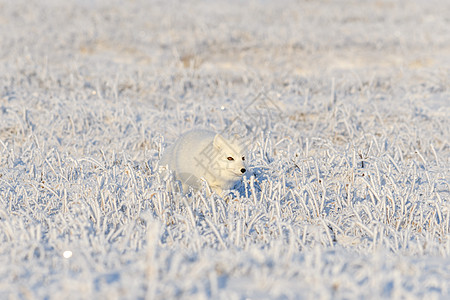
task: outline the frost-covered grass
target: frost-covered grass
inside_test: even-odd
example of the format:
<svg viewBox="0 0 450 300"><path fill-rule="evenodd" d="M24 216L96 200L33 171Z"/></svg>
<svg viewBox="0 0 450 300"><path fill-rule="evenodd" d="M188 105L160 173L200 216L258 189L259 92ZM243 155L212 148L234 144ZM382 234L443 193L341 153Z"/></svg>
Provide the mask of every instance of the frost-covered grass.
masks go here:
<svg viewBox="0 0 450 300"><path fill-rule="evenodd" d="M444 299L450 296L450 143L450 3L446 1L233 1L229 2L101 1L47 1L37 3L0 1L0 299L47 299L90 298L120 299L151 298L234 299L429 298ZM186 196L171 193L173 182L156 173L161 152L181 133L191 128L206 128L247 137L250 175L227 197L210 196L205 190Z"/></svg>

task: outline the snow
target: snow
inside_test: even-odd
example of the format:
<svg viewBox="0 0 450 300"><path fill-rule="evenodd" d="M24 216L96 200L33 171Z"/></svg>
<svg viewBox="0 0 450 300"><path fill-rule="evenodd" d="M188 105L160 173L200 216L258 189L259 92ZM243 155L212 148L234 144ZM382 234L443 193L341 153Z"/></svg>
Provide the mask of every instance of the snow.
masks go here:
<svg viewBox="0 0 450 300"><path fill-rule="evenodd" d="M450 2L442 0L424 1L189 1L0 1L0 299L75 299L84 298L131 299L250 299L449 298L450 269ZM246 137L250 175L225 199L204 190L187 196L171 192L174 182L156 172L159 159L166 146L190 128L205 128Z"/></svg>

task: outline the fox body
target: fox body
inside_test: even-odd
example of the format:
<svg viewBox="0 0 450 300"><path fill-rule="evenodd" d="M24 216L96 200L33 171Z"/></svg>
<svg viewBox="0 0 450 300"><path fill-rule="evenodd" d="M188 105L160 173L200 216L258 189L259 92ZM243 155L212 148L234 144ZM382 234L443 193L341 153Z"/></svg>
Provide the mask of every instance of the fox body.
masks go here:
<svg viewBox="0 0 450 300"><path fill-rule="evenodd" d="M202 185L202 180L206 180L209 186L218 194L222 194L223 190L232 188L235 183L239 180L246 171L244 149L239 143L226 139L219 134L206 130L193 130L184 134L172 145L166 149L162 157L159 165L163 167L167 166L169 170L173 171L175 178L182 183L183 192L187 193L190 187L198 190Z"/></svg>

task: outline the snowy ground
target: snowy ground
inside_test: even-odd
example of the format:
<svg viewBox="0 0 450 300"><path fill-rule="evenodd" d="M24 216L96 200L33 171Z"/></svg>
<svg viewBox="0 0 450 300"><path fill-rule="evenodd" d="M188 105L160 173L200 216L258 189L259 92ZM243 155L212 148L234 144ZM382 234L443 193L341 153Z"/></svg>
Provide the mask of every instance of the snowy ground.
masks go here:
<svg viewBox="0 0 450 300"><path fill-rule="evenodd" d="M362 298L447 299L450 295L450 1L213 1L172 2L160 1L0 1L0 299L167 299L171 298L202 299L339 299ZM172 183L163 179L155 172L162 150L183 132L191 128L206 128L244 135L249 143L248 165L252 173L231 198L208 197L205 191L186 197L168 192Z"/></svg>

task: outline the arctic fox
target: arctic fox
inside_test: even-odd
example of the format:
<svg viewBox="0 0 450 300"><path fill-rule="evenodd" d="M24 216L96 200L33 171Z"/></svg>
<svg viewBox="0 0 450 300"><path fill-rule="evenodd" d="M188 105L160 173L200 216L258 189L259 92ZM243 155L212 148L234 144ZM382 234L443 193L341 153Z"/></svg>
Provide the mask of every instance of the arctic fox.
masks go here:
<svg viewBox="0 0 450 300"><path fill-rule="evenodd" d="M184 134L172 145L166 149L161 159L159 166L163 167L166 166L173 171L176 179L182 182L183 193L189 192L189 186L195 189L199 189L202 185L202 179L207 181L208 185L218 194L221 195L225 189L230 189L246 171L244 150L242 145L233 141L226 139L219 134L206 130L193 130Z"/></svg>

